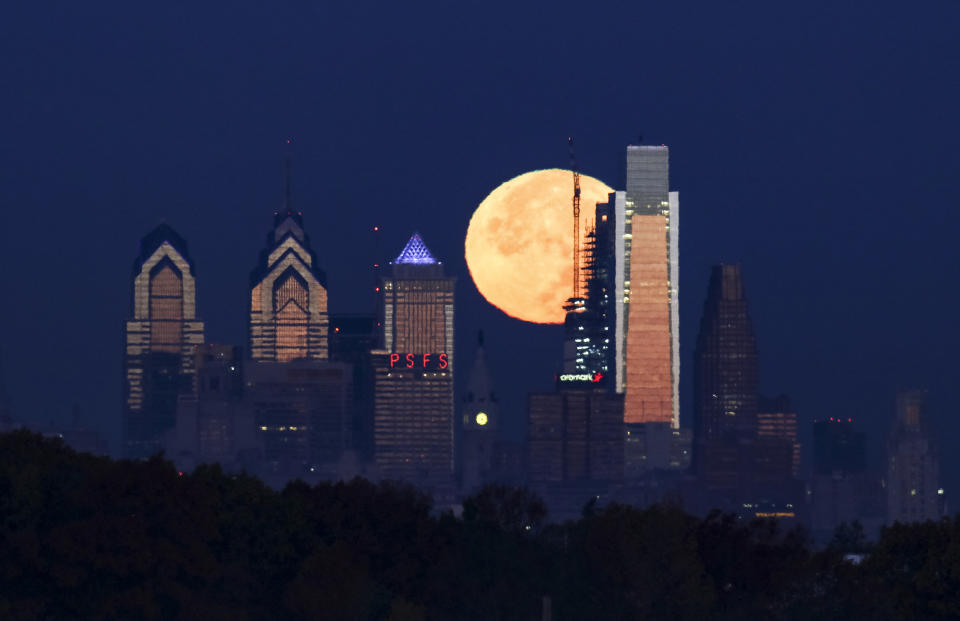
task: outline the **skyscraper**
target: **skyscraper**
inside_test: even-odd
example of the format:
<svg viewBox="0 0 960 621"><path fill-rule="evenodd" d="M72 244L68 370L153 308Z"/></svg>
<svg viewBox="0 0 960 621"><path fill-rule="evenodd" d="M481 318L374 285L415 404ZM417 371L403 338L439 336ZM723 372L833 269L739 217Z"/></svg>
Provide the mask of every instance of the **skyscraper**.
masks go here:
<svg viewBox="0 0 960 621"><path fill-rule="evenodd" d="M454 278L445 275L442 263L434 258L419 235L415 232L392 264L392 274L381 279L383 341L384 349L375 351L374 460L381 477L405 480L428 486L452 485L454 469L454 405L453 394L454 350Z"/></svg>
<svg viewBox="0 0 960 621"><path fill-rule="evenodd" d="M679 426L679 352L678 245L679 207L678 193L669 191L669 149L665 146L628 146L627 151L627 185L623 205L623 288L617 304L623 317L623 341L617 344L623 351L622 389L625 393L625 421L629 423L668 422L675 428ZM614 196L614 206L619 217L619 196Z"/></svg>
<svg viewBox="0 0 960 621"><path fill-rule="evenodd" d="M887 521L911 522L940 519L944 512L943 491L940 486L939 451L927 413L927 392L923 390L910 390L897 393L896 418L888 440L887 451Z"/></svg>
<svg viewBox="0 0 960 621"><path fill-rule="evenodd" d="M289 167L284 205L274 216L274 229L267 234L267 246L261 253L258 265L250 274L249 345L252 360L283 362L298 359L325 360L328 356L328 298L325 273L320 269L303 226L302 214L292 208L290 194Z"/></svg>
<svg viewBox="0 0 960 621"><path fill-rule="evenodd" d="M462 425L462 489L469 492L492 478L494 467L494 454L500 415L499 402L494 392L484 353L483 333L479 332L477 350L473 367L470 373L461 403Z"/></svg>
<svg viewBox="0 0 960 621"><path fill-rule="evenodd" d="M725 436L754 437L756 433L758 371L756 343L744 293L740 265L718 265L712 270L695 351L695 363L694 376L696 427L701 440L721 439Z"/></svg>
<svg viewBox="0 0 960 621"><path fill-rule="evenodd" d="M204 324L197 318L195 277L186 242L167 224L161 224L141 239L140 252L134 262L132 286L132 318L125 322L124 395L125 450L128 456L134 458L148 457L161 449L163 433L174 426L178 396L193 393L195 379L194 348L204 342Z"/></svg>
<svg viewBox="0 0 960 621"><path fill-rule="evenodd" d="M624 295L625 272L629 257L628 253L631 240L626 232L625 215L626 192L618 191L608 194L608 203L597 203L595 213L595 233L596 237L595 258L600 268L596 274L602 279L605 292L608 297L605 313L605 332L609 340L607 352L610 375L609 389L617 393L623 393L625 386L626 356L626 321Z"/></svg>
<svg viewBox="0 0 960 621"><path fill-rule="evenodd" d="M581 275L585 283L585 299L569 300L564 325L565 337L561 373L600 375L605 386L611 365L613 345L610 327L613 312L612 299L613 292L608 281L612 271L606 260L612 252L607 247L610 237L599 227L612 228L612 223L608 219L601 222L598 216L598 224L585 237ZM605 204L597 204L598 214Z"/></svg>
<svg viewBox="0 0 960 621"><path fill-rule="evenodd" d="M694 355L694 462L697 470L709 487L734 487L754 468L748 455L756 437L758 376L756 344L743 287L740 267L736 265L718 265L712 271Z"/></svg>
<svg viewBox="0 0 960 621"><path fill-rule="evenodd" d="M821 540L829 540L836 527L842 522L865 521L879 486L875 478L868 476L866 469L866 449L865 434L854 429L852 419L831 418L815 421L813 425L813 473L810 486L812 515L811 524L815 536Z"/></svg>
<svg viewBox="0 0 960 621"><path fill-rule="evenodd" d="M373 408L374 376L372 351L377 349L381 329L378 325L377 315L330 315L330 357L331 361L347 363L352 366L351 447L362 461L369 462L373 457Z"/></svg>

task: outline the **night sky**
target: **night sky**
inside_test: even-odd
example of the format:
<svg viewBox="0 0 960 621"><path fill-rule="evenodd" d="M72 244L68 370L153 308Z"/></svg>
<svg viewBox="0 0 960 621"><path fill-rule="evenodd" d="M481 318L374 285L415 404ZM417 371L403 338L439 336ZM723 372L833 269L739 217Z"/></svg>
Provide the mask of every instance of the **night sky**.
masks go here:
<svg viewBox="0 0 960 621"><path fill-rule="evenodd" d="M486 303L469 280L462 242L473 210L491 189L522 171L567 165L567 136L575 136L582 171L623 189L626 145L638 139L671 147L671 188L680 191L681 406L684 425L690 423L692 353L711 264L740 261L757 336L763 392L790 394L804 423L827 416L851 417L870 434L875 468L898 387L926 386L945 455L947 491L960 490L960 425L954 392L957 384L960 172L960 1L886 2L444 2L81 2L5 2L0 10L0 350L6 382L20 420L68 422L75 402L117 450L120 441L122 322L129 315L131 267L140 237L164 220L186 237L196 267L199 309L209 342L245 343L248 280L282 197L284 141L294 138L294 199L328 280L331 312L372 311L370 262L394 258L414 229L457 278L457 330L460 382L467 375L477 328L486 330L488 355L513 433L522 429L524 394L549 388L560 357L561 328L514 321ZM379 258L369 231L376 224L384 230Z"/></svg>

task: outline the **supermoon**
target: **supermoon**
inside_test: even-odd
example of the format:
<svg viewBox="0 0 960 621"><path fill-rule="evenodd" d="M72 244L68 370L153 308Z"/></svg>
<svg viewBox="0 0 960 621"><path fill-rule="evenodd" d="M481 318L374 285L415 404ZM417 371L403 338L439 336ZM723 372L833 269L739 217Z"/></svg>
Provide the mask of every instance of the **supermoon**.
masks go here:
<svg viewBox="0 0 960 621"><path fill-rule="evenodd" d="M491 192L476 209L470 221L465 242L465 256L472 279L485 299L508 315L525 321L550 324L562 323L565 316L563 305L573 292L573 214L572 210L573 176L570 170L550 169L525 173L502 184ZM612 189L597 179L581 174L581 249L585 232L593 226L596 202L606 202Z"/></svg>

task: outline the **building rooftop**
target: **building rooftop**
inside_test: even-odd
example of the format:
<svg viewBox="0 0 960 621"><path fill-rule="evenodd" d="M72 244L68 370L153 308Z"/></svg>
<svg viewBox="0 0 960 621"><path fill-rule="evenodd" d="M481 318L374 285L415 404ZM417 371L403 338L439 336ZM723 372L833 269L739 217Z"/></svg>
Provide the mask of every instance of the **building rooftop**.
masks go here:
<svg viewBox="0 0 960 621"><path fill-rule="evenodd" d="M401 252L397 257L393 263L398 264L429 265L434 265L439 263L434 257L426 246L419 234L415 232L411 237Z"/></svg>

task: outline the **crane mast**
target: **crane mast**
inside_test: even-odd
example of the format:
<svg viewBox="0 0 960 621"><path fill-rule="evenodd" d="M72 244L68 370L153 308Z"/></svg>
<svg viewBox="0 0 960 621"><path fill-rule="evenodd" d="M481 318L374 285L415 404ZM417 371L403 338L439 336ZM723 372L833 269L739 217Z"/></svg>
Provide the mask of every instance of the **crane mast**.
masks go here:
<svg viewBox="0 0 960 621"><path fill-rule="evenodd" d="M579 224L580 214L580 197L581 193L580 184L580 176L575 157L573 138L568 136L569 156L571 169L573 176L573 195L572 199L573 215L573 294L572 298L575 300L580 298L580 228Z"/></svg>

